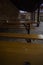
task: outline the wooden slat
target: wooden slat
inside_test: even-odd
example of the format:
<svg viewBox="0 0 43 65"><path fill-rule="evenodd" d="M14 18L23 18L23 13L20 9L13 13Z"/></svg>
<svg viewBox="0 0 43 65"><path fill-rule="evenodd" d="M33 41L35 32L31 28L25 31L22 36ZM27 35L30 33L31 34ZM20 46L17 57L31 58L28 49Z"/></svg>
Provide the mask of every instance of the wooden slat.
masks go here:
<svg viewBox="0 0 43 65"><path fill-rule="evenodd" d="M28 43L30 44L18 42L12 42L4 41L0 41L0 65L24 65L26 61L27 62L28 62L32 65L43 65L43 44L32 44Z"/></svg>
<svg viewBox="0 0 43 65"><path fill-rule="evenodd" d="M4 24L0 24L0 28L4 28L13 29L25 29L25 27L23 26L20 27L20 25L12 23L7 23L9 24L5 23Z"/></svg>
<svg viewBox="0 0 43 65"><path fill-rule="evenodd" d="M2 24L1 26L0 24L0 28L4 28L13 29L25 29L25 27L24 26L16 25L10 25ZM29 28L27 24L27 28L34 29L37 27L30 26Z"/></svg>
<svg viewBox="0 0 43 65"><path fill-rule="evenodd" d="M19 33L21 34L17 33L0 33L0 36L11 37L24 39L34 39L39 40L43 40L43 35L41 34L23 34Z"/></svg>
<svg viewBox="0 0 43 65"><path fill-rule="evenodd" d="M36 24L38 22L31 21L27 21L25 22L21 22L23 23L18 22L10 23L4 22L6 23L0 23L0 28L4 28L11 29L20 29L24 30L27 29L23 27L25 26L20 27L20 25L22 25L26 24L28 30L30 28L31 29L35 29L37 27L31 27L33 26L28 27L28 23L29 25L32 24Z"/></svg>
<svg viewBox="0 0 43 65"><path fill-rule="evenodd" d="M4 24L13 25L24 24L37 24L39 22L31 21L24 21L26 22L22 21L24 22L16 21L18 22L15 21L13 22L7 22L9 23L6 22L2 23L4 22L0 22L0 24Z"/></svg>

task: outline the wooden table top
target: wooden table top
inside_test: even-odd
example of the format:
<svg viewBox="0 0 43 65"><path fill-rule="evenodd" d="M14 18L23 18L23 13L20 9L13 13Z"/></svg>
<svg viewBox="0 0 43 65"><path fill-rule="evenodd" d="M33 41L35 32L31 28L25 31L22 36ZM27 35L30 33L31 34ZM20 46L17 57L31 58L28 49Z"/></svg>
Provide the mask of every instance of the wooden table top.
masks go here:
<svg viewBox="0 0 43 65"><path fill-rule="evenodd" d="M43 44L32 44L28 43L30 44L20 42L16 42L4 41L0 41L0 65L23 65L27 62L28 62L32 65L43 65Z"/></svg>

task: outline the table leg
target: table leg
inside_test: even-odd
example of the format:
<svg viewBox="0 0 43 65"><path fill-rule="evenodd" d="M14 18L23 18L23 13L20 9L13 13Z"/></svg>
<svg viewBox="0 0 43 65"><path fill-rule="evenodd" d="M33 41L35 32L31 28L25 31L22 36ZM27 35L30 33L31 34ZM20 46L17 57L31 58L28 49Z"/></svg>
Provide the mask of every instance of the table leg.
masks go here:
<svg viewBox="0 0 43 65"><path fill-rule="evenodd" d="M28 24L24 24L24 25L26 29L28 34L30 34L30 24L26 25ZM26 39L27 42L31 42L31 39Z"/></svg>
<svg viewBox="0 0 43 65"><path fill-rule="evenodd" d="M30 34L30 24L28 24L27 29L28 34ZM27 42L31 42L31 39L27 39Z"/></svg>

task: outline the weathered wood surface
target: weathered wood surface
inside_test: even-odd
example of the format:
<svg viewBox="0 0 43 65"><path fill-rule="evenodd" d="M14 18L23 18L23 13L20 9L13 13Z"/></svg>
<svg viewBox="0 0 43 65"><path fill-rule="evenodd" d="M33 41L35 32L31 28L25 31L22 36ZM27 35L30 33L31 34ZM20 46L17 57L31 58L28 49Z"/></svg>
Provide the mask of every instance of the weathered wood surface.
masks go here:
<svg viewBox="0 0 43 65"><path fill-rule="evenodd" d="M27 44L28 43L15 42L1 41L0 42L0 65L24 65L25 62L28 62L32 65L43 65L43 44L29 44L31 43Z"/></svg>

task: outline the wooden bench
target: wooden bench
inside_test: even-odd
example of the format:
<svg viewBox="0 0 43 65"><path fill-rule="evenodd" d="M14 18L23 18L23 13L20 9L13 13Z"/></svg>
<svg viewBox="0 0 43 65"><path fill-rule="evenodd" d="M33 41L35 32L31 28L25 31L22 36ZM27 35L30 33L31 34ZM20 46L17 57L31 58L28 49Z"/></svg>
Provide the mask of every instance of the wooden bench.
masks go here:
<svg viewBox="0 0 43 65"><path fill-rule="evenodd" d="M31 43L27 44L28 43L15 42L4 41L0 41L0 65L25 65L26 63L30 63L32 65L43 65L43 44L29 44Z"/></svg>
<svg viewBox="0 0 43 65"><path fill-rule="evenodd" d="M16 33L0 33L0 36L3 37L10 37L15 38L26 39L34 39L39 40L43 40L43 35L41 34L28 34Z"/></svg>
<svg viewBox="0 0 43 65"><path fill-rule="evenodd" d="M37 22L28 22L27 21L22 23L15 22L15 23L2 23L0 24L0 29L1 31L5 31L5 30L7 31L8 29L16 29L16 30L19 29L19 30L26 30L28 34L30 34L30 31L31 29L35 29L36 27L31 26L32 24L36 24ZM20 25L25 25L21 27ZM7 30L6 30L7 29Z"/></svg>
<svg viewBox="0 0 43 65"><path fill-rule="evenodd" d="M19 26L21 25L25 25L26 23L27 29L29 29L27 28L33 29L37 28L35 27L30 25L34 23L35 25L36 22L31 23L33 22L25 23L27 22L23 23L19 23L15 22L17 23L0 23L0 28L6 28L11 29L9 28L14 29L26 29L26 27L24 26ZM30 26L31 27L28 26L29 24Z"/></svg>

